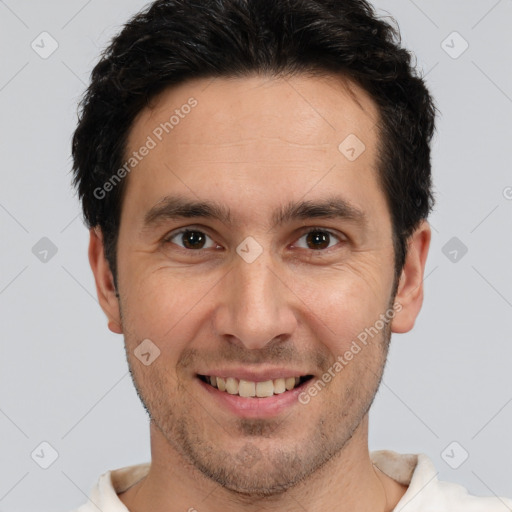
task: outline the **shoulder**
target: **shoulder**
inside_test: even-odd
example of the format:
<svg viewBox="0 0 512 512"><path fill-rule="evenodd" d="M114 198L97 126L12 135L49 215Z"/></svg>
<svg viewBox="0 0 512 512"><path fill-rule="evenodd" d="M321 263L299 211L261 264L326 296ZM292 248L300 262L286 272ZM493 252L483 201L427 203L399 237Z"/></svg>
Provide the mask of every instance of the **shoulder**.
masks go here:
<svg viewBox="0 0 512 512"><path fill-rule="evenodd" d="M406 512L423 512L427 511L444 512L512 512L512 500L507 498L494 496L490 497L480 497L470 494L466 488L459 484L439 480L437 471L429 457L424 454L400 454L392 451L383 450L370 453L373 463L389 476L399 482L409 487L395 508L395 511Z"/></svg>
<svg viewBox="0 0 512 512"><path fill-rule="evenodd" d="M101 475L95 485L92 489L87 503L76 509L70 512L98 512L98 509L104 512L128 512L128 510L119 498L118 493L123 492L146 476L150 467L150 463L145 463L126 467L106 472Z"/></svg>

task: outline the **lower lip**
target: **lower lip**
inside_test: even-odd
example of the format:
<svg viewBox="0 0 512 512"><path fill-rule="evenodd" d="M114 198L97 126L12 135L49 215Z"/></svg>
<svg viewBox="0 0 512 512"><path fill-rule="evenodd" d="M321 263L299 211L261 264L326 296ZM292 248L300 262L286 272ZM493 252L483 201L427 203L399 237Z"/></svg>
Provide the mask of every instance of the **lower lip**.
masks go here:
<svg viewBox="0 0 512 512"><path fill-rule="evenodd" d="M232 395L225 391L220 391L216 388L206 383L197 377L198 382L207 393L222 407L227 409L239 417L248 418L269 418L274 417L298 403L298 396L306 387L309 381L304 382L292 390L283 393L262 398L256 397L241 397L238 395Z"/></svg>

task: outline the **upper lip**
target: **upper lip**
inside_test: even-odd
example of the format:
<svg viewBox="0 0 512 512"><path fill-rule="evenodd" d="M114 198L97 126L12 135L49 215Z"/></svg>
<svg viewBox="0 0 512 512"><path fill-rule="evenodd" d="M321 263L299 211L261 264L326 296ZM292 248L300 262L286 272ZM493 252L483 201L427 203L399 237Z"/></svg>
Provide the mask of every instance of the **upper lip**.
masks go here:
<svg viewBox="0 0 512 512"><path fill-rule="evenodd" d="M257 371L244 368L220 368L213 370L206 370L203 372L198 372L198 375L207 376L212 376L225 378L232 377L240 380L244 380L256 382L262 382L281 378L298 377L302 377L312 374L298 370L280 368L272 368Z"/></svg>

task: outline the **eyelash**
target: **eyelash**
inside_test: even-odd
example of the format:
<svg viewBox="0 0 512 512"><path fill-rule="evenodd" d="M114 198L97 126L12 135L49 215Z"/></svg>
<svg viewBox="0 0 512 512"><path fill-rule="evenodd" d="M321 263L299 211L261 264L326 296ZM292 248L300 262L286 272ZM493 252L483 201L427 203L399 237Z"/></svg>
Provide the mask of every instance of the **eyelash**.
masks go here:
<svg viewBox="0 0 512 512"><path fill-rule="evenodd" d="M189 253L201 253L210 248L202 249L188 249L173 243L172 240L173 239L181 234L191 232L198 232L203 234L212 239L206 232L199 228L187 227L171 233L166 236L163 240L163 244L172 244L177 245L178 248ZM298 240L311 233L326 233L330 236L338 239L339 243L345 242L344 235L343 236L338 235L332 231L324 228L316 227L311 227L302 233L298 239ZM324 253L334 248L337 244L334 246L316 250L310 249L311 252Z"/></svg>

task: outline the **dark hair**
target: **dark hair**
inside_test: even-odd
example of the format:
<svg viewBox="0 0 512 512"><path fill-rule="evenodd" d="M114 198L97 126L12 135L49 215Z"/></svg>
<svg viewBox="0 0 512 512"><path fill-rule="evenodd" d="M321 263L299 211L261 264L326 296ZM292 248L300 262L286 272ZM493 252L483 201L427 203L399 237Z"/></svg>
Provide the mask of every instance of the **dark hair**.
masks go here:
<svg viewBox="0 0 512 512"><path fill-rule="evenodd" d="M434 130L436 108L423 80L412 67L410 53L402 47L398 28L378 18L367 0L157 0L132 18L104 51L92 74L92 80L80 104L79 122L72 141L74 179L88 227L99 226L103 232L106 256L116 283L116 248L125 179L101 198L97 192L123 164L127 138L135 117L159 93L170 86L196 78L219 77L242 77L254 73L282 76L304 73L337 74L349 78L369 93L379 109L379 178L391 213L395 254L395 279L399 276L404 265L409 237L430 212L434 203L431 185L430 143Z"/></svg>

